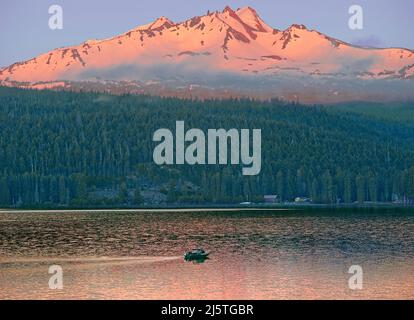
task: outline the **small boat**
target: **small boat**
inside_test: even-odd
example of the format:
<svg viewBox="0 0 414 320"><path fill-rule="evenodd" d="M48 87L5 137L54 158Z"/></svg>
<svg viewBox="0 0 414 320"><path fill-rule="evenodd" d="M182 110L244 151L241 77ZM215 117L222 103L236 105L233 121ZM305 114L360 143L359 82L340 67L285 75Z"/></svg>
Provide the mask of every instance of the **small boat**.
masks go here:
<svg viewBox="0 0 414 320"><path fill-rule="evenodd" d="M209 253L206 252L202 249L195 249L190 251L189 251L184 254L184 258L186 261L199 260L204 260L208 258Z"/></svg>

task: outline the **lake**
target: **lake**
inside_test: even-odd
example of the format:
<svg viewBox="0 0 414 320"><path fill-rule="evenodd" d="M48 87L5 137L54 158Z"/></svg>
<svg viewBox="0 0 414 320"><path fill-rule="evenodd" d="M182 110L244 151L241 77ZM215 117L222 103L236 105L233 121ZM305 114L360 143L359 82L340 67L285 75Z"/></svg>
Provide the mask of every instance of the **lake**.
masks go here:
<svg viewBox="0 0 414 320"><path fill-rule="evenodd" d="M389 299L414 299L414 209L358 210L343 209L339 210L201 210L171 210L167 212L137 211L70 211L66 212L26 211L18 212L0 211L0 299ZM183 261L183 253L187 250L200 247L211 252L210 259L199 263ZM350 290L348 280L353 275L347 272L352 265L362 266L363 274L363 290ZM50 265L60 265L63 273L63 289L49 289Z"/></svg>

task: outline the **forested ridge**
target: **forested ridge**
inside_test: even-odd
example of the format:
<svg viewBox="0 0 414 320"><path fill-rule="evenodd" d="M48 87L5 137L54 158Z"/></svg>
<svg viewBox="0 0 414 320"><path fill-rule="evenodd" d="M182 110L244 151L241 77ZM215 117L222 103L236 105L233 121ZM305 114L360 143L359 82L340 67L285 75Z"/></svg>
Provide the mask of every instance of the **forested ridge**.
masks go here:
<svg viewBox="0 0 414 320"><path fill-rule="evenodd" d="M0 206L27 206L46 205L77 206L171 204L187 204L238 203L244 201L263 201L263 195L277 194L282 201L291 201L296 197L310 197L314 203L346 203L370 201L389 201L414 197L414 119L404 122L345 111L336 111L334 107L308 106L278 101L263 102L247 100L219 100L197 101L132 95L114 96L107 94L24 90L0 87ZM241 166L211 165L182 165L160 166L153 163L152 154L156 144L152 140L153 133L160 128L168 128L174 133L176 120L184 120L186 128L215 129L245 128L262 130L262 170L258 176L241 176Z"/></svg>

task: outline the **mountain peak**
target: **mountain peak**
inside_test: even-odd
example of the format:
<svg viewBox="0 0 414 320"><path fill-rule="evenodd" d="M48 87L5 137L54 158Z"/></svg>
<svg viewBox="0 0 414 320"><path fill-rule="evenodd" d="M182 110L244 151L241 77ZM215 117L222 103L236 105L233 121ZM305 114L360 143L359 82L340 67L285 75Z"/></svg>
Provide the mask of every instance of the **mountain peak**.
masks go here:
<svg viewBox="0 0 414 320"><path fill-rule="evenodd" d="M414 77L414 51L396 48L372 50L354 47L316 31L311 31L301 24L293 24L281 33L267 25L253 8L245 7L235 10L227 5L223 11L208 12L208 16L197 16L180 23L175 23L163 16L150 23L109 39L87 41L80 45L52 50L33 59L11 65L0 70L0 83L52 81L94 79L98 77L107 80L152 80L158 76L148 72L136 72L129 66L136 66L136 70L157 70L161 66L168 66L167 70L173 70L183 64L194 70L207 70L233 72L238 75L256 74L279 77L286 75L293 76L325 77L355 79L410 79ZM177 78L175 73L164 77Z"/></svg>
<svg viewBox="0 0 414 320"><path fill-rule="evenodd" d="M174 25L174 21L173 23L171 20L164 16L162 16L157 19L151 24L149 29L155 29L166 26L166 27L170 27L170 26Z"/></svg>
<svg viewBox="0 0 414 320"><path fill-rule="evenodd" d="M254 15L258 16L257 12L256 11L256 10L249 6L244 6L246 7L238 8L236 12L240 14L245 12L249 12Z"/></svg>
<svg viewBox="0 0 414 320"><path fill-rule="evenodd" d="M257 31L264 32L269 32L273 31L273 28L272 28L265 23L260 17L256 11L256 10L248 6L240 8L236 11L236 13L243 22L252 28Z"/></svg>
<svg viewBox="0 0 414 320"><path fill-rule="evenodd" d="M235 13L233 9L229 6L226 6L222 12L223 13L229 12L230 13Z"/></svg>
<svg viewBox="0 0 414 320"><path fill-rule="evenodd" d="M135 30L152 30L161 28L165 27L168 28L174 25L175 25L175 23L166 17L164 16L159 17L159 18L148 24L139 26L134 29Z"/></svg>
<svg viewBox="0 0 414 320"><path fill-rule="evenodd" d="M304 30L308 30L306 26L302 24L293 24L288 28L291 29L295 29Z"/></svg>

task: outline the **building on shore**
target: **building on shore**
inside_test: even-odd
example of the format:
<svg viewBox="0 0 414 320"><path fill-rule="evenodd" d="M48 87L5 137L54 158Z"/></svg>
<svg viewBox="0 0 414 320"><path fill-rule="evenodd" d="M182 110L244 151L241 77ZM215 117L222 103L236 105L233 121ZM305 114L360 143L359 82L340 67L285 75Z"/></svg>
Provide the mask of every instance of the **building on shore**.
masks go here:
<svg viewBox="0 0 414 320"><path fill-rule="evenodd" d="M267 203L277 203L279 202L279 198L278 195L266 195L262 196L264 197L264 202Z"/></svg>

